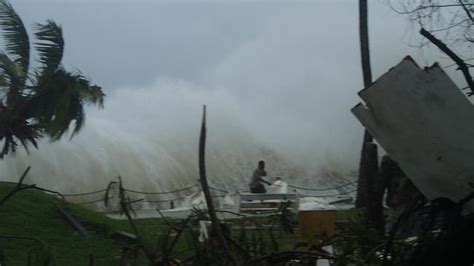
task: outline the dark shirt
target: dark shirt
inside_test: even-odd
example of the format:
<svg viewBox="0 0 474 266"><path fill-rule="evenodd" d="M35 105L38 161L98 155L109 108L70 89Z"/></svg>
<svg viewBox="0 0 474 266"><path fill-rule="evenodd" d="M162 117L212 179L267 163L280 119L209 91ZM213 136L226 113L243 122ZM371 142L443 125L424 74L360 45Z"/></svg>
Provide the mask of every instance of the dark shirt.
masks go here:
<svg viewBox="0 0 474 266"><path fill-rule="evenodd" d="M260 177L265 176L266 176L266 174L265 170L257 169L256 169L253 174L250 181L249 186L254 188L259 186L262 185L262 182L266 182Z"/></svg>

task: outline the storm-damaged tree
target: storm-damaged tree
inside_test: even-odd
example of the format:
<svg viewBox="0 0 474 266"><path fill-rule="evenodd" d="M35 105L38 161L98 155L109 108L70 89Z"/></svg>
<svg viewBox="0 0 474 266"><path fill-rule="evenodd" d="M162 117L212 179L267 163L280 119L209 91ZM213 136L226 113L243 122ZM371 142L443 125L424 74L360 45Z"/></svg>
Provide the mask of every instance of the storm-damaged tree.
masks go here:
<svg viewBox="0 0 474 266"><path fill-rule="evenodd" d="M466 86L462 89L469 89L468 96L474 95L474 83L472 79L471 72L474 67L474 59L472 53L472 46L474 43L474 33L473 29L474 23L474 0L427 0L405 1L393 1L387 0L391 7L396 13L407 16L408 20L413 24L413 28L420 28L420 34L424 37L419 45L421 47L431 43L437 46L441 51L452 59L454 63L449 67L456 66L461 71L466 81Z"/></svg>
<svg viewBox="0 0 474 266"><path fill-rule="evenodd" d="M359 169L358 187L357 192L356 207L364 210L366 220L376 229L378 233L382 235L384 231L384 221L382 204L383 196L385 189L385 182L382 177L378 172L378 159L377 146L373 141L372 135L365 129L362 146ZM372 85L372 80L369 45L368 26L368 13L367 0L359 0L359 29L361 56L361 62L364 85L365 89Z"/></svg>
<svg viewBox="0 0 474 266"><path fill-rule="evenodd" d="M364 88L370 86L372 82L371 71L369 48L367 18L368 20L367 11L367 0L359 0L359 35L360 39L361 61L362 71L364 84ZM365 160L367 152L366 146L370 143L372 143L373 138L370 133L366 130L364 130L364 134L362 146L360 162L359 169L358 188L357 192L356 205L357 208L363 208L367 206L368 199L369 193L370 181L366 173Z"/></svg>
<svg viewBox="0 0 474 266"><path fill-rule="evenodd" d="M72 127L71 139L82 127L85 119L84 104L88 103L102 106L104 94L101 88L91 84L89 80L77 72L66 71L61 64L64 51L64 41L61 27L53 21L49 20L42 24L35 24L34 29L35 40L34 45L38 55L38 68L30 69L30 61L31 53L29 36L21 19L8 1L0 0L0 25L2 30L5 47L4 51L0 51L0 141L4 141L0 154L0 158L11 152L15 151L20 143L27 151L30 144L37 148L37 143L40 138L47 137L54 141L58 140Z"/></svg>

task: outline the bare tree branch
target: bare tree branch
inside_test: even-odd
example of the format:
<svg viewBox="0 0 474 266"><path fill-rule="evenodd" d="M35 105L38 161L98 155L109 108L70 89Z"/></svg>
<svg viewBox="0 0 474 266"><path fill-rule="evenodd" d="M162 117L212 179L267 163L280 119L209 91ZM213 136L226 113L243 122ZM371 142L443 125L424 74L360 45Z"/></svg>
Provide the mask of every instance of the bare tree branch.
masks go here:
<svg viewBox="0 0 474 266"><path fill-rule="evenodd" d="M462 0L458 0L458 1L462 7L465 12L472 22L474 22L474 20L471 13L468 9L465 3L464 4Z"/></svg>
<svg viewBox="0 0 474 266"><path fill-rule="evenodd" d="M429 40L454 61L459 67L459 68L462 72L469 87L471 91L471 92L467 94L470 96L474 95L474 83L469 71L469 69L464 61L458 56L448 47L440 40L438 39L429 32L422 28L419 33Z"/></svg>
<svg viewBox="0 0 474 266"><path fill-rule="evenodd" d="M443 28L434 29L430 29L431 32L434 32L447 31L458 26L463 24L464 23L470 21L467 19L462 19L464 20L459 20L461 21L451 23L450 25Z"/></svg>
<svg viewBox="0 0 474 266"><path fill-rule="evenodd" d="M453 49L461 48L465 49L473 39L472 34L472 28L474 25L473 17L474 7L474 1L470 0L427 0L399 1L387 0L388 4L392 10L398 14L406 15L408 19L412 23L413 29L418 27L424 28L431 33L439 32L443 32L445 36L437 36ZM468 48L464 54L459 54L461 58L469 56L470 48Z"/></svg>
<svg viewBox="0 0 474 266"><path fill-rule="evenodd" d="M393 7L393 6L389 0L389 4L392 10L399 14L409 14L417 12L422 10L431 9L436 9L451 7L460 7L474 6L474 4L464 4L466 3L460 4L439 4L423 5L419 5L419 6L415 8L410 10L406 9L402 11Z"/></svg>

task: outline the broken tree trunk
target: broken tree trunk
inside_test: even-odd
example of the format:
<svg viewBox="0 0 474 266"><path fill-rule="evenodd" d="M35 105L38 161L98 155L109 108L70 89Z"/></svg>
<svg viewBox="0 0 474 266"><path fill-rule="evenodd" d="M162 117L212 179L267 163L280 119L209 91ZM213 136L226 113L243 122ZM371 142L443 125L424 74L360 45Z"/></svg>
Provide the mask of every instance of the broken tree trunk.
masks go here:
<svg viewBox="0 0 474 266"><path fill-rule="evenodd" d="M368 27L368 15L367 0L359 0L359 24L360 38L361 60L364 84L365 88L369 87L372 83L370 56L369 46ZM369 206L371 201L370 196L370 191L373 184L368 175L369 169L364 169L367 165L367 153L366 144L372 142L373 138L369 132L365 129L361 152L359 168L359 174L356 203L355 202L356 208L370 208Z"/></svg>
<svg viewBox="0 0 474 266"><path fill-rule="evenodd" d="M374 180L374 184L372 192L375 199L371 207L372 215L373 220L375 227L379 233L383 234L385 231L385 221L383 209L384 194L386 189L388 189L389 185L392 181L396 172L397 165L388 155L384 155L381 160L378 173L376 179Z"/></svg>
<svg viewBox="0 0 474 266"><path fill-rule="evenodd" d="M371 71L370 56L369 48L368 25L368 15L367 0L359 0L359 22L360 38L361 58L362 68L363 72L364 86L367 87L371 85L372 81Z"/></svg>
<svg viewBox="0 0 474 266"><path fill-rule="evenodd" d="M367 0L359 0L359 30L361 55L361 59L362 71L364 83L364 87L369 87L372 81L371 72L370 58L367 19L368 12L367 9ZM366 174L367 170L364 169L366 153L366 143L372 143L372 137L368 131L364 129L364 134L361 152L359 167L357 192L356 203L355 202L356 208L362 208L367 207L370 183L369 182Z"/></svg>
<svg viewBox="0 0 474 266"><path fill-rule="evenodd" d="M366 196L367 202L364 208L367 219L374 227L378 233L383 234L385 222L384 221L382 201L383 201L383 194L386 186L383 181L379 176L378 155L378 151L376 143L366 143L364 148L366 153L361 162L361 166L362 172L366 179L367 184L371 184L367 188L367 194Z"/></svg>
<svg viewBox="0 0 474 266"><path fill-rule="evenodd" d="M204 194L207 206L208 211L211 221L213 229L216 233L217 239L220 243L226 254L232 261L231 262L235 265L236 260L235 259L230 251L223 233L220 222L217 217L213 204L207 180L205 164L205 153L206 131L206 106L203 106L203 113L199 145L199 170L201 186Z"/></svg>

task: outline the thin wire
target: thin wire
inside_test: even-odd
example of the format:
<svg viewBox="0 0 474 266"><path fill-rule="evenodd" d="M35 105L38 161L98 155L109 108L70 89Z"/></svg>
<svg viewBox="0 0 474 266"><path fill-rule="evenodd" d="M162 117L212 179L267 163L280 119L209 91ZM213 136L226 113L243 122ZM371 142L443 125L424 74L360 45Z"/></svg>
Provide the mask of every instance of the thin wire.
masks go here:
<svg viewBox="0 0 474 266"><path fill-rule="evenodd" d="M104 202L104 199L99 199L97 200L85 202L77 203L79 205L84 205L100 202Z"/></svg>
<svg viewBox="0 0 474 266"><path fill-rule="evenodd" d="M222 189L216 188L209 186L209 189L221 192L228 193L229 193L229 191Z"/></svg>
<svg viewBox="0 0 474 266"><path fill-rule="evenodd" d="M104 192L108 189L101 189L101 190L90 192L83 193L71 194L62 194L63 196L68 197L80 196L89 195L95 194L103 192Z"/></svg>
<svg viewBox="0 0 474 266"><path fill-rule="evenodd" d="M168 202L182 200L186 198L187 197L181 197L177 198L164 200L152 200L154 201L144 200L140 202L156 203Z"/></svg>
<svg viewBox="0 0 474 266"><path fill-rule="evenodd" d="M194 185L171 191L159 192L147 192L134 190L128 189L124 189L125 191L133 193L142 194L156 194L154 195L163 194L170 194L180 192L182 191L191 189L197 186L197 184Z"/></svg>
<svg viewBox="0 0 474 266"><path fill-rule="evenodd" d="M289 184L288 183L288 187L294 188L302 190L311 191L325 191L337 189L345 187L356 183L358 181L356 180L345 184L337 186L326 188L309 188L301 187Z"/></svg>
<svg viewBox="0 0 474 266"><path fill-rule="evenodd" d="M304 194L300 194L300 196L307 197L334 197L342 195L346 195L357 191L357 189L355 189L353 190L344 192L335 194L325 195L314 195Z"/></svg>

